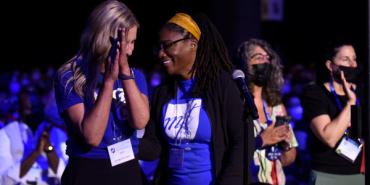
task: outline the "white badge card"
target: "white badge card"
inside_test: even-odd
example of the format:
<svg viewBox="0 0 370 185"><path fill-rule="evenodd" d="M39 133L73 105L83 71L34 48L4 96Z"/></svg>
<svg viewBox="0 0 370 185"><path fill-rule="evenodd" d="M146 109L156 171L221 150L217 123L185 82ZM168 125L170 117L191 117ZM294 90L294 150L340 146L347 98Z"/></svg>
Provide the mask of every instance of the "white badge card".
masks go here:
<svg viewBox="0 0 370 185"><path fill-rule="evenodd" d="M336 149L336 153L337 153L341 156L347 159L353 163L354 162L361 151L361 146L357 143L351 139L349 138L344 137L341 141L337 148Z"/></svg>
<svg viewBox="0 0 370 185"><path fill-rule="evenodd" d="M126 139L126 140L110 145L107 147L112 167L117 165L128 161L134 159L134 154L131 143L130 139Z"/></svg>

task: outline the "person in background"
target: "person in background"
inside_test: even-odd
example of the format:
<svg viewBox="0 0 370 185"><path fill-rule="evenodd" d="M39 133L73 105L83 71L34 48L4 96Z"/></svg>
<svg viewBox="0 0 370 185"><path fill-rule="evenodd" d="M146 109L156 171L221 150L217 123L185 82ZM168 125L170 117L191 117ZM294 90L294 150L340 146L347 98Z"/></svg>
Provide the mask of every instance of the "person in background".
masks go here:
<svg viewBox="0 0 370 185"><path fill-rule="evenodd" d="M65 142L66 137L64 131L56 127L49 123L44 121L43 110L43 105L41 102L41 97L33 92L21 91L19 95L19 119L8 123L4 128L0 130L0 184L8 185L23 184L42 184L55 185L60 184L61 177L66 165L67 158L63 155Z"/></svg>
<svg viewBox="0 0 370 185"><path fill-rule="evenodd" d="M151 106L151 122L154 126L162 148L158 172L155 180L156 184L187 185L203 184L201 185L220 184L239 185L243 183L242 157L243 147L243 106L238 89L231 77L231 63L228 56L228 52L222 39L215 27L204 14L197 14L191 15L184 13L177 13L160 29L159 44L157 51L158 57L168 75L167 81L158 87L154 93Z"/></svg>
<svg viewBox="0 0 370 185"><path fill-rule="evenodd" d="M311 148L312 166L310 184L321 185L339 185L350 184L365 185L364 166L364 152L361 140L361 106L358 94L359 78L359 68L356 53L352 44L344 43L336 43L331 46L325 54L325 73L321 73L320 76L327 74L328 78L321 84L312 84L306 88L302 97L302 101L304 112L304 118L310 125L310 129L312 133L312 141L311 145L316 146Z"/></svg>
<svg viewBox="0 0 370 185"><path fill-rule="evenodd" d="M251 167L252 182L259 183L264 183L276 185L284 185L286 180L283 167L293 163L296 157L296 148L298 144L288 120L282 125L276 126L277 116L287 116L286 110L282 102L280 91L283 84L282 67L280 63L280 58L267 42L257 39L251 39L239 45L238 52L238 56L243 63L248 77L248 86L254 100L258 113L259 118L254 121L254 133L256 141L256 146Z"/></svg>
<svg viewBox="0 0 370 185"><path fill-rule="evenodd" d="M104 184L111 185L115 184L138 185L143 184L143 179L137 157L138 149L138 139L135 134L136 129L144 129L149 119L149 108L146 83L144 75L138 70L131 67L128 62L128 58L133 52L139 23L129 8L119 1L111 0L103 2L94 9L89 18L81 37L80 49L74 57L59 68L55 85L55 90L58 109L66 124L68 134L67 149L69 161L62 179L62 184L69 185L83 185Z"/></svg>

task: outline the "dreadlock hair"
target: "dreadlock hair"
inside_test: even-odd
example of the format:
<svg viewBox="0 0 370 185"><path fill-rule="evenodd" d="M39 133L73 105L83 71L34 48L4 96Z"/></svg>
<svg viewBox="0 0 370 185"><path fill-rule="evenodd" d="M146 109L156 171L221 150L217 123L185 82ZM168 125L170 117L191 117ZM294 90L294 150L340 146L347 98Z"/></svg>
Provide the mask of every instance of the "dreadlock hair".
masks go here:
<svg viewBox="0 0 370 185"><path fill-rule="evenodd" d="M221 71L223 70L230 73L232 69L232 66L226 46L220 34L212 22L208 18L205 14L199 13L192 16L193 19L197 24L201 31L201 36L198 42L198 45L196 57L194 64L191 70L191 74L197 79L197 83L193 91L197 94L204 91L216 82L218 78Z"/></svg>
<svg viewBox="0 0 370 185"><path fill-rule="evenodd" d="M192 92L196 96L200 95L205 90L211 86L216 82L221 71L231 72L232 66L228 53L226 46L220 34L216 28L210 20L203 13L199 13L190 17L196 22L198 26L201 31L201 36L198 42L198 46L195 61L190 71L190 75L195 78L197 82ZM182 35L186 38L197 40L192 34L183 28L173 23L166 23L162 28L170 30L178 33Z"/></svg>

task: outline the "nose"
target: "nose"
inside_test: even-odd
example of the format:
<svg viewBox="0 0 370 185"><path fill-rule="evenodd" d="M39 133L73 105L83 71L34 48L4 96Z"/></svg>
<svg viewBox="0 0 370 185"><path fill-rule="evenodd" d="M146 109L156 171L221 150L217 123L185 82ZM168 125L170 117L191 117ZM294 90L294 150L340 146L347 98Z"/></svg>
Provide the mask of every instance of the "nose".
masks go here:
<svg viewBox="0 0 370 185"><path fill-rule="evenodd" d="M167 55L162 47L158 48L158 50L156 52L157 57L160 58L166 57Z"/></svg>

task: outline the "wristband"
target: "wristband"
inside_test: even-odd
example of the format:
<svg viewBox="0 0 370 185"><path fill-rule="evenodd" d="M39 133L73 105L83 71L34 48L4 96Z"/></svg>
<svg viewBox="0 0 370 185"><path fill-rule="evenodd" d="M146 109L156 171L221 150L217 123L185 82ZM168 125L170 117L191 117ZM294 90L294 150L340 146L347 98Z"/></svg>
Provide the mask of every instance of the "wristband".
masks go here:
<svg viewBox="0 0 370 185"><path fill-rule="evenodd" d="M130 69L130 75L125 75L120 73L118 76L119 79L122 80L128 80L135 79L134 73L132 69Z"/></svg>

